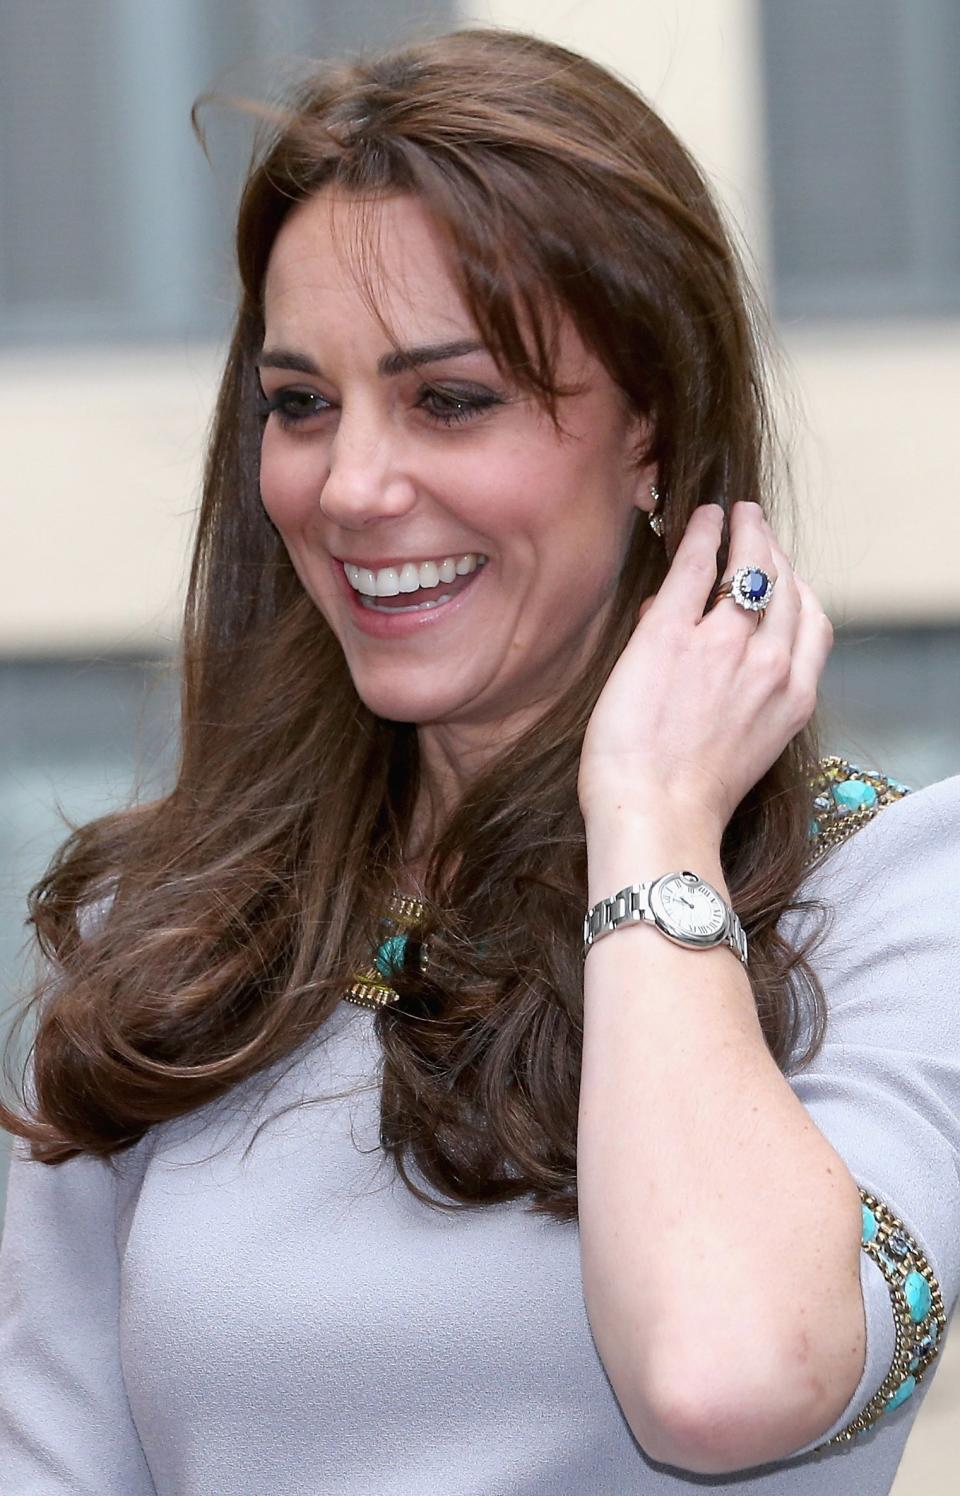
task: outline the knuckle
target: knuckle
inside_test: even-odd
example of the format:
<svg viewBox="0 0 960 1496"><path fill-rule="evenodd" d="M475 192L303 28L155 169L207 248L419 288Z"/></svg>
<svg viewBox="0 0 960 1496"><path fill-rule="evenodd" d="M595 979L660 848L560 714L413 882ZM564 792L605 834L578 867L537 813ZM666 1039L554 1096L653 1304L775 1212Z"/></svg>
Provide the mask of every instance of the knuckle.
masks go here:
<svg viewBox="0 0 960 1496"><path fill-rule="evenodd" d="M740 619L735 615L741 611L731 606L728 600L723 600L712 608L705 617L711 619L711 626L706 636L706 644L720 654L727 653L739 644L745 645L749 636L745 634Z"/></svg>
<svg viewBox="0 0 960 1496"><path fill-rule="evenodd" d="M698 578L703 577L715 578L716 572L716 560L715 549L709 546L705 546L701 548L692 547L686 557L686 564L689 571Z"/></svg>
<svg viewBox="0 0 960 1496"><path fill-rule="evenodd" d="M756 665L764 671L767 678L777 685L784 685L789 679L792 667L792 658L790 650L782 644L775 641L757 640Z"/></svg>

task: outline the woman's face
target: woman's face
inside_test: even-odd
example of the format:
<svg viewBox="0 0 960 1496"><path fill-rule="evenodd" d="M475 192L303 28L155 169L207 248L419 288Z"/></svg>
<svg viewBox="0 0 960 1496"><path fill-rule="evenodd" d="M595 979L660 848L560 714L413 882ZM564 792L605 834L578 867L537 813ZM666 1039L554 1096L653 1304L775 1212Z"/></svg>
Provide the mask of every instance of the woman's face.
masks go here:
<svg viewBox="0 0 960 1496"><path fill-rule="evenodd" d="M645 432L598 361L586 352L570 324L564 326L558 379L584 387L558 404L563 436L533 401L499 373L449 278L441 242L414 196L399 195L380 204L377 298L402 350L437 349L422 368L441 395L424 387L422 374L402 365L334 245L349 241L352 200L321 194L298 206L286 221L271 253L265 287L265 339L260 374L268 407L261 454L261 497L304 587L337 636L362 701L383 718L462 729L523 724L568 685L593 643L614 589L637 503L649 509L651 472L632 463Z"/></svg>

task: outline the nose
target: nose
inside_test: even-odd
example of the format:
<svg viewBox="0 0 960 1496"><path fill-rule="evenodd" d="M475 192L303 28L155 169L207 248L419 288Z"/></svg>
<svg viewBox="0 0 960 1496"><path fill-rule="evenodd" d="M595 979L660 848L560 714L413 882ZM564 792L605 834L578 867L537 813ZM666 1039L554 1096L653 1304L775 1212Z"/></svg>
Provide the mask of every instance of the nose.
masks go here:
<svg viewBox="0 0 960 1496"><path fill-rule="evenodd" d="M402 444L385 419L375 412L342 411L329 452L329 465L319 502L322 512L344 529L361 528L376 521L402 516L415 502L415 488L402 460Z"/></svg>

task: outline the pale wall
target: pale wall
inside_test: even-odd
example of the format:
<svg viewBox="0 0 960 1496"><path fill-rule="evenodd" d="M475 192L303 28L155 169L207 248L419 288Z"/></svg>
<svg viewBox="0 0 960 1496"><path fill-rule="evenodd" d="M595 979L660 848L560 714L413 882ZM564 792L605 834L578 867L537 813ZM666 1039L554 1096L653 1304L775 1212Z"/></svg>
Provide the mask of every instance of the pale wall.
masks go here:
<svg viewBox="0 0 960 1496"><path fill-rule="evenodd" d="M120 351L95 347L52 353L8 353L0 359L0 409L3 413L2 458L4 584L0 591L0 654L169 649L175 640L197 502L205 434L220 354L212 349Z"/></svg>
<svg viewBox="0 0 960 1496"><path fill-rule="evenodd" d="M132 352L100 349L0 357L0 409L3 413L4 586L0 591L0 650L2 654L168 647L175 635L199 483L201 456L220 352L198 348ZM960 374L960 323L907 324L811 327L786 337L786 351L806 419L799 432L798 481L804 543L801 566L836 620L960 620L956 561L960 539L953 439ZM766 254L760 90L754 0L600 0L563 6L540 0L463 4L463 18L541 32L622 70L646 92L704 164L764 273Z"/></svg>

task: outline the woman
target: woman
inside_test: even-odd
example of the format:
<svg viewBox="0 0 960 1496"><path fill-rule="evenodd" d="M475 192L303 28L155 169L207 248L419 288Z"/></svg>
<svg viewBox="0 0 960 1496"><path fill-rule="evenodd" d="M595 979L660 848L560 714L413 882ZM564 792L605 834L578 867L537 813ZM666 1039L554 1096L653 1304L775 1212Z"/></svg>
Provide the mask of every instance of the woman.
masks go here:
<svg viewBox="0 0 960 1496"><path fill-rule="evenodd" d="M514 32L465 31L313 78L265 143L242 195L237 240L243 294L218 402L184 628L182 756L171 794L75 831L32 896L31 912L52 974L40 988L28 1114L3 1113L23 1143L12 1166L0 1278L0 1453L17 1493L506 1492L557 1496L696 1488L811 1493L888 1490L959 1289L956 937L941 894L954 868L960 778L917 791L820 754L813 710L831 626L774 535L758 340L734 254L697 168L645 101L597 65Z"/></svg>

